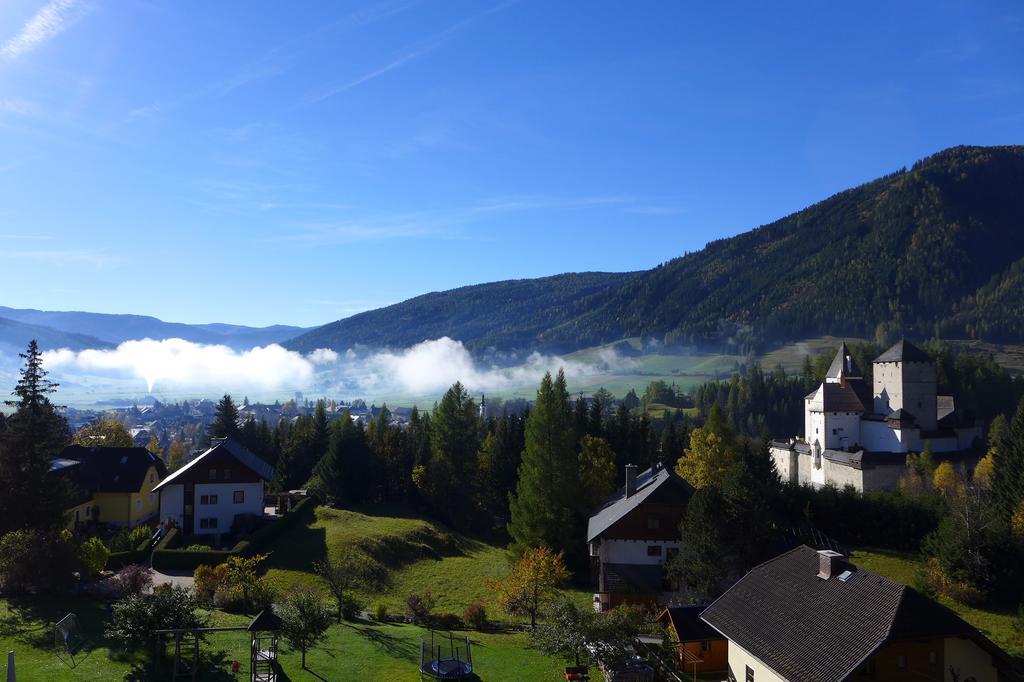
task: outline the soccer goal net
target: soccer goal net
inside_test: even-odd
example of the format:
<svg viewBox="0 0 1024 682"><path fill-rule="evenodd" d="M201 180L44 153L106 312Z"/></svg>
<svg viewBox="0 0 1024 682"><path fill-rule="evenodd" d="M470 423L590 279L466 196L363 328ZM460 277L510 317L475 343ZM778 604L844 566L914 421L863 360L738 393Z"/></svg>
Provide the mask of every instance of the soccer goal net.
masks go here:
<svg viewBox="0 0 1024 682"><path fill-rule="evenodd" d="M70 613L56 623L54 627L54 647L59 651L65 651L73 655L77 650L80 643L80 633L78 625L78 619L74 613Z"/></svg>

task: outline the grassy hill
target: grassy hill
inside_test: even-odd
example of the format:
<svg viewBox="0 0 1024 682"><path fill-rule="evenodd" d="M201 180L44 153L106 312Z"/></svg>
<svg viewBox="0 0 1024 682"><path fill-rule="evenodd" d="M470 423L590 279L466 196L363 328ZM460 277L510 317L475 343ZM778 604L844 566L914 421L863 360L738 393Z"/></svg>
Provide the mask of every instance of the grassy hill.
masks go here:
<svg viewBox="0 0 1024 682"><path fill-rule="evenodd" d="M298 584L318 584L318 579L311 572L312 563L346 547L355 547L377 565L388 578L382 590L358 595L368 609L383 602L391 613L404 613L406 597L413 592L431 591L437 601L436 612L460 614L473 601L484 601L493 617L508 620L507 616L498 613L492 603L493 594L483 585L486 579L503 577L507 571L507 556L503 548L463 536L434 523L397 509L342 510L319 507L312 523L285 536L273 547L268 562L267 578L279 591ZM572 594L582 602L589 603L590 595L578 589Z"/></svg>
<svg viewBox="0 0 1024 682"><path fill-rule="evenodd" d="M1018 303L1024 293L1024 199L1024 146L951 148L897 172L836 195L782 219L734 237L709 243L703 250L677 258L646 272L626 274L588 273L481 285L425 295L330 324L288 342L293 349L308 351L317 347L402 346L446 335L463 341L472 349L571 351L633 337L648 337L670 344L711 344L722 349L729 340L746 349L825 335L874 337L878 326L917 337L978 338L990 341L1020 341L1024 335L1024 309Z"/></svg>

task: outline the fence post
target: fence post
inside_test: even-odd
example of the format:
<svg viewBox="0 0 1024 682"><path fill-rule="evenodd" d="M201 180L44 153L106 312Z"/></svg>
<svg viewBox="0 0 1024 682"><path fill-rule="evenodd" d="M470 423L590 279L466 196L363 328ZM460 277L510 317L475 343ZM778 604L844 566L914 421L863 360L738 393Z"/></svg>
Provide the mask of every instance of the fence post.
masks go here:
<svg viewBox="0 0 1024 682"><path fill-rule="evenodd" d="M15 657L14 651L9 651L7 655L7 682L16 682Z"/></svg>

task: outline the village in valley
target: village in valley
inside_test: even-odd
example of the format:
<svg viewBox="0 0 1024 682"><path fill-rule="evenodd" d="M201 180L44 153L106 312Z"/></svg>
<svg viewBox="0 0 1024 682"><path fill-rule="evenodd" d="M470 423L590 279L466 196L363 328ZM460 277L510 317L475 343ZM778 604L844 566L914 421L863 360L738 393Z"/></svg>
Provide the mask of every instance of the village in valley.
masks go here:
<svg viewBox="0 0 1024 682"><path fill-rule="evenodd" d="M988 422L974 413L975 396L944 392L966 384L921 347L903 338L860 368L872 345L842 343L805 363L803 376L764 375L756 365L731 387L770 393L793 383L812 389L792 405L803 412L803 434L744 434L739 403L701 400L711 385L684 397L655 382L631 409L608 392L571 396L562 375L546 377L525 410L492 413L456 383L430 411L381 409L317 401L267 408L233 401L112 411L69 429L35 345L30 346L0 439L0 476L20 460L22 487L3 502L32 512L25 525L0 536L3 631L19 679L76 679L124 670L147 679L214 679L225 672L255 681L290 679L301 669L332 679L351 679L387 659L388 679L513 679L523 669L534 679L679 680L780 680L1015 679L1020 642L1011 616L980 615L1019 584L1015 566L993 567L978 577L959 567L966 551L997 559L1006 541L991 521L980 537L959 526L959 513L993 516L1007 494L1011 510L1024 508L1017 477L1024 407ZM190 432L207 444L173 453L174 442L161 444L155 425L171 426L169 414L196 419ZM649 419L652 398L688 405ZM26 640L29 631L46 631L53 641ZM976 373L979 359L955 371Z"/></svg>

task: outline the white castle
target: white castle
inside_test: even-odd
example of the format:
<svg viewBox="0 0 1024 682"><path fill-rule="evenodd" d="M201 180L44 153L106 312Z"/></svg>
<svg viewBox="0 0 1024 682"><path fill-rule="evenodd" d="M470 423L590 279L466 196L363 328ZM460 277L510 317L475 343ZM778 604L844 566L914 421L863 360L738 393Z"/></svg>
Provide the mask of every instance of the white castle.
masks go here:
<svg viewBox="0 0 1024 682"><path fill-rule="evenodd" d="M841 487L851 485L859 491L894 490L905 468L907 454L921 452L928 445L937 459L969 464L979 457L982 434L980 426L956 411L954 397L937 395L936 365L926 353L908 341L902 340L873 360L873 383L869 387L854 362L845 343L841 345L822 384L805 398L804 436L784 441L773 441L769 449L783 481L820 486L831 484Z"/></svg>

